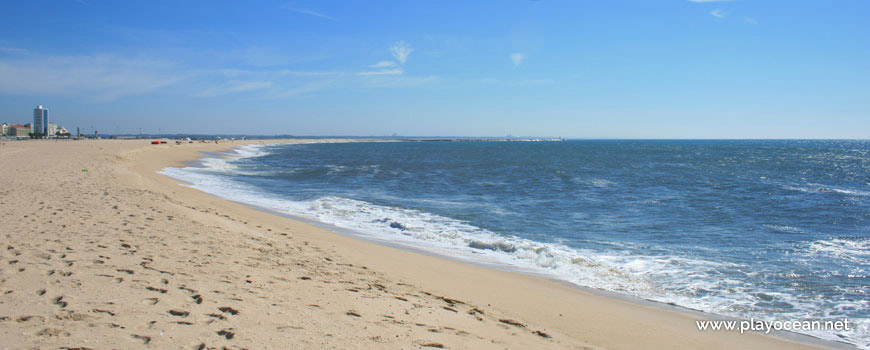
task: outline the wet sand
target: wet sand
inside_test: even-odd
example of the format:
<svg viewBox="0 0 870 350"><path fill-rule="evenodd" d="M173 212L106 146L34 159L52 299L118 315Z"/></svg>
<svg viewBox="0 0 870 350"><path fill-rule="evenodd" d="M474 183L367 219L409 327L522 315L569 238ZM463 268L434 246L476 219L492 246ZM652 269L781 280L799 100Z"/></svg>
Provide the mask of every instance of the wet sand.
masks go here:
<svg viewBox="0 0 870 350"><path fill-rule="evenodd" d="M161 169L197 159L203 151L219 152L247 143L275 143L263 141L212 144L150 145L144 140L6 142L0 149L0 226L0 347L12 349L46 348L273 349L297 348L378 349L386 348L521 349L533 348L604 349L801 349L821 346L752 333L698 331L694 320L714 317L589 292L552 280L477 266L362 241L302 222L211 196L157 173Z"/></svg>

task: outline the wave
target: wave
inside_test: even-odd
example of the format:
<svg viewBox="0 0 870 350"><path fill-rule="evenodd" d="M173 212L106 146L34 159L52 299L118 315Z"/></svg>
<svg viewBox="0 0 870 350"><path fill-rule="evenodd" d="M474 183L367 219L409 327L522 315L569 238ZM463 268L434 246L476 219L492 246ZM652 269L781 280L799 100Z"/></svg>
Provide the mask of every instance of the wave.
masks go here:
<svg viewBox="0 0 870 350"><path fill-rule="evenodd" d="M822 255L870 267L870 239L854 238L855 239L841 238L834 238L827 240L818 240L810 243L805 252L810 255Z"/></svg>
<svg viewBox="0 0 870 350"><path fill-rule="evenodd" d="M771 229L778 233L791 234L802 234L809 232L805 230L797 227L787 225L783 225L763 224L762 226L766 228Z"/></svg>
<svg viewBox="0 0 870 350"><path fill-rule="evenodd" d="M762 319L804 319L811 317L832 319L844 316L835 307L867 309L870 305L849 305L839 302L822 305L815 299L802 297L798 290L767 289L763 284L751 282L753 273L749 264L722 262L665 253L661 250L622 244L618 247L597 249L570 246L557 242L545 242L496 233L460 220L412 209L380 205L341 196L327 196L309 200L293 200L235 180L232 176L246 173L235 164L240 160L263 156L270 153L264 146L245 146L222 156L202 159L199 167L165 168L161 173L185 182L190 186L220 197L317 221L355 232L366 239L423 250L469 262L506 268L563 280L581 286L615 292L703 311L738 317ZM812 243L806 250L862 264L870 261L870 241L833 239ZM870 320L849 318L859 326L857 333L809 332L816 337L832 340L847 340L861 344L863 339L870 339ZM772 225L767 228L787 233L800 233L800 228ZM613 246L612 242L597 242L593 246ZM610 185L597 181L590 181L594 185ZM831 311L819 315L820 307Z"/></svg>
<svg viewBox="0 0 870 350"><path fill-rule="evenodd" d="M239 168L232 163L241 159L258 157L266 155L270 153L264 149L268 145L247 145L245 146L241 146L220 154L216 157L206 157L199 160L200 167L192 167L195 168L199 168L209 172L232 173L239 173ZM189 170L190 168L184 168Z"/></svg>
<svg viewBox="0 0 870 350"><path fill-rule="evenodd" d="M604 179L590 178L575 177L570 179L573 182L590 186L601 188L609 187L615 185L615 182L608 180Z"/></svg>
<svg viewBox="0 0 870 350"><path fill-rule="evenodd" d="M812 183L802 185L787 185L781 186L785 189L807 193L834 193L852 196L859 196L861 197L870 196L870 191L856 189L842 188Z"/></svg>

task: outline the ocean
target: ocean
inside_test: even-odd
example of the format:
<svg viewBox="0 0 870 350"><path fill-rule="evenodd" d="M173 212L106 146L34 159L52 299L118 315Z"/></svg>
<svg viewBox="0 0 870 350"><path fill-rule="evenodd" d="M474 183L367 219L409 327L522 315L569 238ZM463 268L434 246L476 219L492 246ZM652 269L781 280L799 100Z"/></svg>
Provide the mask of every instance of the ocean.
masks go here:
<svg viewBox="0 0 870 350"><path fill-rule="evenodd" d="M722 315L776 321L850 321L851 331L822 330L804 332L823 339L846 341L870 349L870 142L810 140L571 140L560 142L371 142L244 146L222 155L209 155L185 168L166 168L162 172L206 192L232 200L323 223L370 240L397 245L480 264L550 277L579 285Z"/></svg>

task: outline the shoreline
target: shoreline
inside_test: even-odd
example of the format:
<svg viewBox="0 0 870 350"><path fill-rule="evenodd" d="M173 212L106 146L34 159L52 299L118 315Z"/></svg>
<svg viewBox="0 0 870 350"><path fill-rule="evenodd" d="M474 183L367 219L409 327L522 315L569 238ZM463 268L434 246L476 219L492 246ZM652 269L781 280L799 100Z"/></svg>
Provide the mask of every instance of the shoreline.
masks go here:
<svg viewBox="0 0 870 350"><path fill-rule="evenodd" d="M744 321L745 319L713 313L702 310L690 308L672 303L659 301L602 289L580 285L548 275L492 262L476 261L467 257L454 256L403 243L396 243L377 238L366 233L349 228L344 228L310 218L288 213L283 213L278 210L237 201L214 195L213 196L238 203L254 209L290 219L303 222L335 233L378 245L433 257L481 267L489 269L546 279L586 293L608 298L684 313L699 320L721 320ZM824 346L837 349L857 349L854 344L826 339L812 335L794 331L772 330L767 336L818 346ZM394 140L353 140L348 142L391 142ZM235 147L226 151L214 153L218 156L224 156L239 147ZM189 163L199 163L203 156ZM278 145L282 143L265 144L265 146ZM181 184L186 182L178 180Z"/></svg>
<svg viewBox="0 0 870 350"><path fill-rule="evenodd" d="M290 220L300 221L334 233L380 246L431 257L489 269L549 280L580 292L592 294L596 296L632 303L642 306L647 306L682 313L699 320L729 320L740 321L744 319L717 314L673 304L591 287L584 286L542 274L501 265L494 263L480 262L446 254L427 250L423 248L401 243L392 243L381 239L373 238L368 234L349 228L345 228L318 221L315 219L288 213L284 213L278 210L237 201L210 194L209 195L246 206L255 210L286 218ZM772 330L767 336L814 346L819 346L837 349L857 349L853 344L820 338L812 335L791 331L780 331ZM227 157L229 152L244 146L240 145L220 152L215 152L217 156ZM341 142L391 142L396 140L347 140ZM205 156L201 155L196 159L188 160L188 164L199 163ZM287 144L284 142L261 144L265 146ZM188 184L181 180L173 179L181 184Z"/></svg>
<svg viewBox="0 0 870 350"><path fill-rule="evenodd" d="M249 207L253 209L292 220L299 221L345 236L380 246L391 248L439 259L444 259L487 269L545 279L572 289L604 298L634 303L640 306L645 306L682 313L697 320L734 321L740 322L746 320L740 318L708 312L671 303L653 300L593 287L584 286L550 276L530 271L526 271L492 263L480 262L431 251L422 248L370 238L366 234L357 232L352 229L339 227L304 217L279 212L278 210L258 206L223 198L223 199ZM809 345L832 349L858 349L854 344L830 340L799 332L782 330L771 330L769 334L763 335Z"/></svg>
<svg viewBox="0 0 870 350"><path fill-rule="evenodd" d="M76 176L62 188L71 192L56 200L43 194L36 197L43 202L11 208L12 198L3 205L7 212L46 221L82 224L84 242L68 242L65 231L12 225L23 238L7 235L4 239L15 257L3 256L3 263L41 271L37 251L46 247L29 245L25 239L66 242L67 248L103 263L80 260L62 269L73 276L28 278L4 267L4 290L13 290L0 297L1 334L13 345L72 345L99 341L117 346L191 347L220 345L277 348L291 344L324 348L368 347L375 348L441 347L454 348L765 348L776 349L853 347L794 333L803 339L791 339L791 333L772 336L750 333L697 331L695 319L719 319L712 314L693 315L685 310L670 310L665 306L622 300L557 280L488 268L371 243L202 192L156 171L201 158L201 152L223 152L242 145L276 143L261 140L216 144L148 145L135 141L77 141L64 148L41 141L0 148L0 160L15 162L47 150L55 153L44 162L23 163L2 177L29 188L53 188L51 182L28 184L27 174L46 168L45 177ZM160 299L161 309L146 308L137 300ZM200 300L191 302L184 288L199 291ZM106 282L103 276L128 277L120 282ZM118 235L115 231L129 223L131 232ZM48 204L65 212L43 213ZM228 306L237 313L209 310ZM97 203L97 199L112 195L114 200ZM107 311L113 321L103 328ZM73 321L86 319L97 328ZM44 296L20 289L42 290ZM31 324L34 317L42 317L41 323ZM76 170L85 164L91 172ZM113 243L86 244L88 240Z"/></svg>

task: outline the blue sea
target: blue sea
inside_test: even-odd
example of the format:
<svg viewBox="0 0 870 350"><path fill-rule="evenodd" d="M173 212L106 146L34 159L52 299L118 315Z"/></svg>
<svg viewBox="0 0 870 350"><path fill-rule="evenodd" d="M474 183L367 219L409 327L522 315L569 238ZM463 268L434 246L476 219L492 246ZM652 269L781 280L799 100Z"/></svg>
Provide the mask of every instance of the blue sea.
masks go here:
<svg viewBox="0 0 870 350"><path fill-rule="evenodd" d="M807 331L815 337L852 343L867 349L870 342L870 141L667 140L572 140L560 142L373 142L245 146L223 155L210 155L186 168L165 168L164 173L217 196L328 224L370 239L491 266L547 276L579 285L728 316L776 321L849 319L853 331Z"/></svg>

